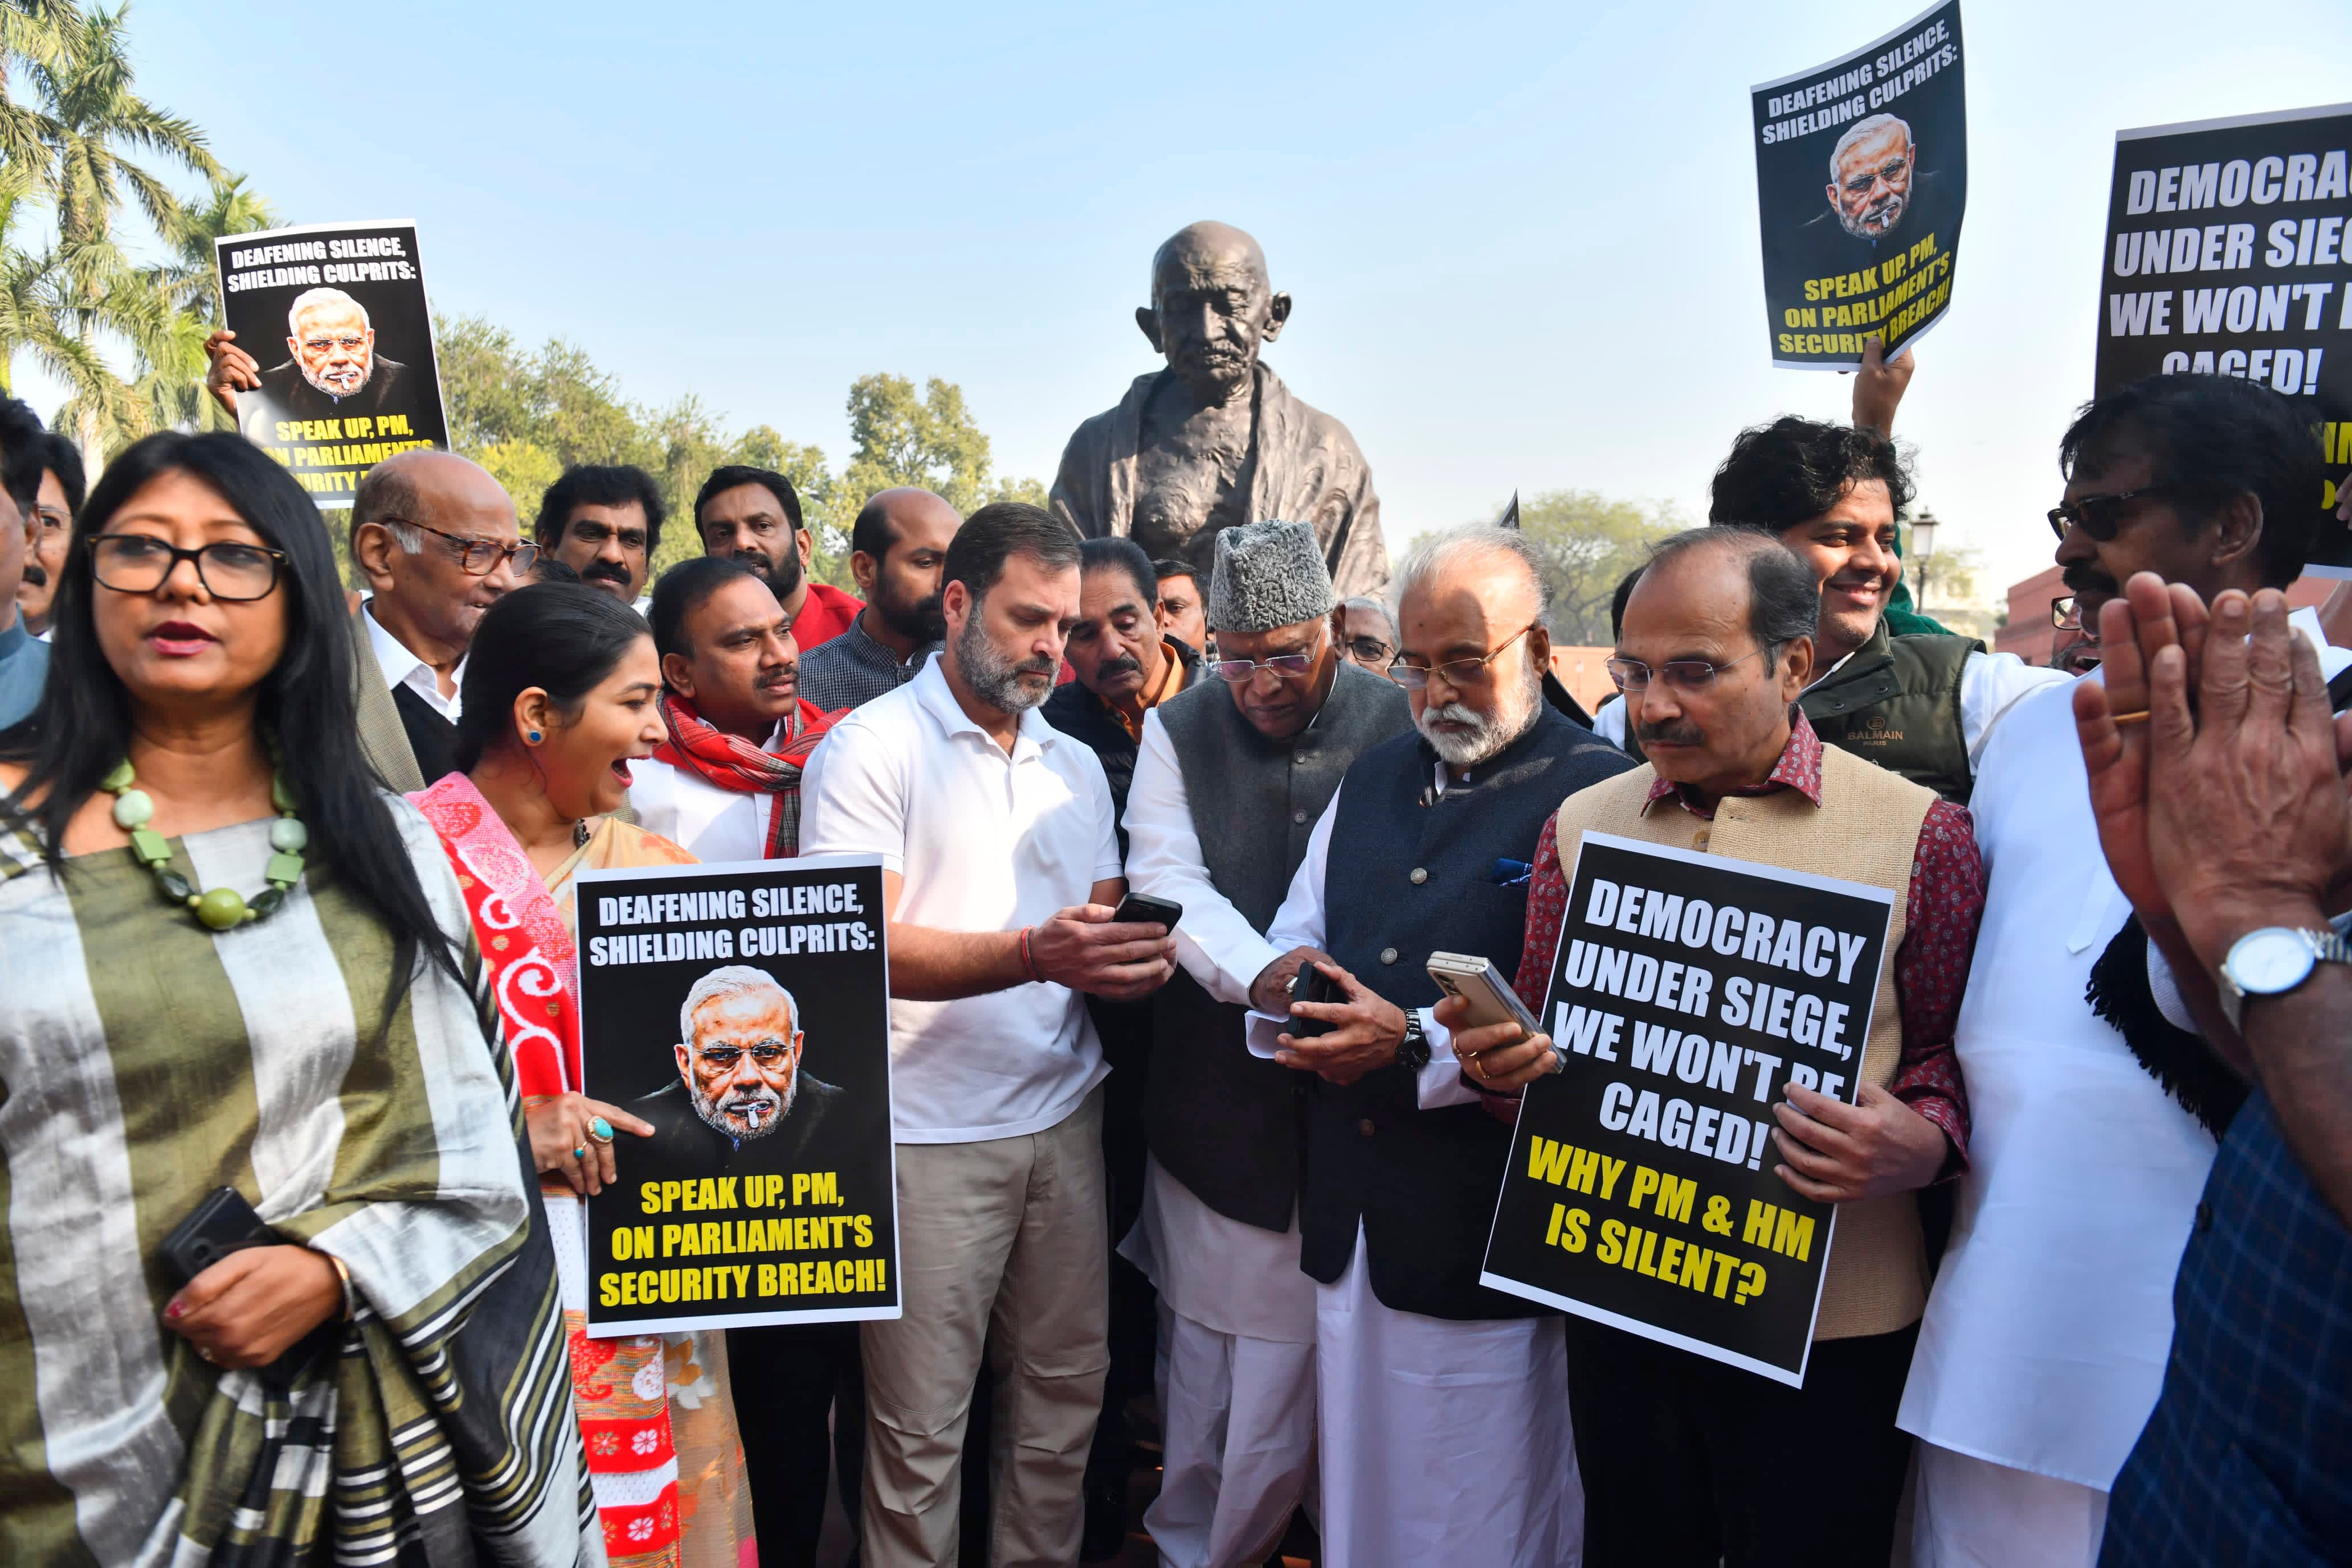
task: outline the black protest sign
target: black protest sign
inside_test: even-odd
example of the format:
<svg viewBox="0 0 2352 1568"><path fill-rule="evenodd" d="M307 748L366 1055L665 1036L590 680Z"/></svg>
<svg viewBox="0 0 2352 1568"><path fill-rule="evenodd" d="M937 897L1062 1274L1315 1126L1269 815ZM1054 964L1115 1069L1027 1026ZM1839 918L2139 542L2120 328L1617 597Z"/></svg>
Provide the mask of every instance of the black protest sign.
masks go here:
<svg viewBox="0 0 2352 1568"><path fill-rule="evenodd" d="M650 1138L621 1132L615 1142L616 1183L588 1200L588 1333L602 1336L706 1327L899 1317L887 966L880 865L874 856L826 856L766 862L583 873L578 895L583 1092L653 1124Z"/></svg>
<svg viewBox="0 0 2352 1568"><path fill-rule="evenodd" d="M1881 334L1890 357L1940 320L1951 298L1967 191L1968 166L1961 24L1958 0L1945 0L1868 46L1811 69L1751 89L1768 337L1776 366L1850 371L1861 363L1865 337Z"/></svg>
<svg viewBox="0 0 2352 1568"><path fill-rule="evenodd" d="M1801 1386L1834 1226L1835 1207L1802 1198L1773 1172L1771 1109L1792 1080L1852 1104L1856 1099L1893 902L1883 889L1588 832L1574 853L1567 910L1543 1017L1569 1058L1565 1070L1530 1085L1519 1117L1486 1260L1486 1284Z"/></svg>
<svg viewBox="0 0 2352 1568"><path fill-rule="evenodd" d="M226 326L259 367L261 387L237 392L237 420L244 434L287 468L322 507L350 506L361 474L379 459L413 448L449 447L422 266L413 222L383 222L309 226L221 237L214 241Z"/></svg>
<svg viewBox="0 0 2352 1568"><path fill-rule="evenodd" d="M2352 576L2352 532L2332 516L2352 462L2352 195L2347 195L2347 155L2352 155L2352 104L2119 132L2109 198L2095 378L2099 396L2156 373L2223 374L2256 381L2294 399L2320 434L2327 477L2312 501L2319 530L2306 569L2326 576Z"/></svg>

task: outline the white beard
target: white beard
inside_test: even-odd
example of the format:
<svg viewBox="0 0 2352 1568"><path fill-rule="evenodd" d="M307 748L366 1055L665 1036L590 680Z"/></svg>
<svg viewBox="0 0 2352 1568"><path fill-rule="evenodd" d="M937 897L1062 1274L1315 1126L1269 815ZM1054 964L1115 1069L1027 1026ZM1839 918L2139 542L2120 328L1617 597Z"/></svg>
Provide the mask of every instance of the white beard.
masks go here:
<svg viewBox="0 0 2352 1568"><path fill-rule="evenodd" d="M1440 707L1425 707L1415 723L1425 740L1445 763L1456 768L1469 768L1487 761L1524 734L1536 715L1536 708L1541 701L1541 676L1531 660L1520 655L1517 679L1497 684L1496 710L1486 713L1457 700ZM1471 726L1465 730L1447 731L1433 728L1439 721Z"/></svg>

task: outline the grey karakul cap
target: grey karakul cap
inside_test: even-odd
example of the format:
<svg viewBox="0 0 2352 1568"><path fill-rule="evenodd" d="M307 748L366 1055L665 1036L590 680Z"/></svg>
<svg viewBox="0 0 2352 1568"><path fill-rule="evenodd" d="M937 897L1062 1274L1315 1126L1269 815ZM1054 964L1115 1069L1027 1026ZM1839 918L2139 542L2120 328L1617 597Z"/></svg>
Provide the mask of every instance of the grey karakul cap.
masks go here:
<svg viewBox="0 0 2352 1568"><path fill-rule="evenodd" d="M1313 620L1331 613L1338 603L1329 574L1310 523L1270 520L1228 527L1217 534L1213 574L1204 612L1209 631L1255 634Z"/></svg>

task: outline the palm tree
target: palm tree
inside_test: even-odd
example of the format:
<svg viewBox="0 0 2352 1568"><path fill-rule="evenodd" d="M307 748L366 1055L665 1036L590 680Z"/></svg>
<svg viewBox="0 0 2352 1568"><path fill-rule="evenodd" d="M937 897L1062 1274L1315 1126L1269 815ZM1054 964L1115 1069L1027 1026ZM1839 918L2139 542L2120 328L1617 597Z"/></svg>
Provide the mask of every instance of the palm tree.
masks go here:
<svg viewBox="0 0 2352 1568"><path fill-rule="evenodd" d="M225 175L194 123L157 109L135 94L121 6L79 14L56 6L63 41L47 58L26 56L24 73L40 107L25 123L41 151L37 174L55 216L58 240L55 259L62 279L65 326L92 353L104 331L128 339L143 363L161 368L185 357L171 300L153 279L131 263L116 238L116 220L127 196L169 242L188 223L180 201L158 175L124 154L129 151L156 153L217 182ZM59 419L70 418L86 462L93 471L102 466L107 444L140 434L145 423L132 390L117 380L113 388L80 390ZM38 0L0 0L21 16Z"/></svg>
<svg viewBox="0 0 2352 1568"><path fill-rule="evenodd" d="M9 100L9 72L15 60L54 65L64 55L68 25L77 18L71 5L52 0L0 0L0 165L32 175L45 174L48 161L47 120L38 111Z"/></svg>
<svg viewBox="0 0 2352 1568"><path fill-rule="evenodd" d="M36 364L68 385L77 399L104 400L113 374L98 354L66 325L68 314L62 273L54 249L37 255L21 250L14 242L14 230L27 208L26 176L19 166L0 166L0 395L13 395L12 366L18 353L28 354Z"/></svg>
<svg viewBox="0 0 2352 1568"><path fill-rule="evenodd" d="M172 252L167 260L143 270L143 282L171 310L161 335L151 332L139 342L140 372L132 389L147 428L194 427L211 423L219 407L201 388L207 362L202 346L210 330L222 322L215 240L274 227L279 218L264 196L246 185L243 174L215 178L205 201L183 207L178 226L165 237Z"/></svg>

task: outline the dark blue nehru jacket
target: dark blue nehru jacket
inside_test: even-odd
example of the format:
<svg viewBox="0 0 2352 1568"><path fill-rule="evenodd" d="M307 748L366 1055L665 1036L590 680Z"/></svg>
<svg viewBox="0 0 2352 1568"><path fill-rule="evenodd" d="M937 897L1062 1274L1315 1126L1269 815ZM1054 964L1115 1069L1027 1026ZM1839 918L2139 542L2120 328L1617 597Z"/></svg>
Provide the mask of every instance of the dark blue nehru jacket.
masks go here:
<svg viewBox="0 0 2352 1568"><path fill-rule="evenodd" d="M1506 978L1516 973L1523 942L1528 884L1502 885L1496 861L1531 862L1542 826L1567 796L1634 766L1628 757L1544 704L1528 733L1438 796L1433 788L1434 754L1415 733L1388 741L1364 752L1343 776L1326 874L1327 951L1369 988L1407 1011L1433 1005L1441 994L1424 967L1433 951L1486 956ZM1360 1222L1374 1295L1391 1309L1455 1321L1531 1316L1549 1310L1477 1284L1511 1132L1476 1104L1419 1110L1414 1074L1392 1064L1344 1087L1309 1079L1302 1268L1318 1280L1335 1283L1347 1270Z"/></svg>

